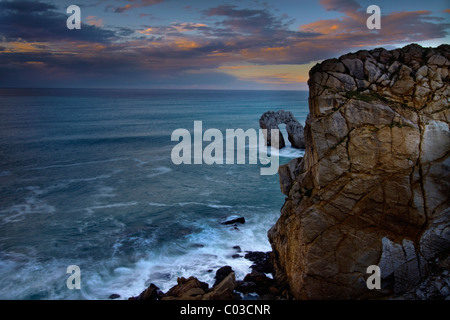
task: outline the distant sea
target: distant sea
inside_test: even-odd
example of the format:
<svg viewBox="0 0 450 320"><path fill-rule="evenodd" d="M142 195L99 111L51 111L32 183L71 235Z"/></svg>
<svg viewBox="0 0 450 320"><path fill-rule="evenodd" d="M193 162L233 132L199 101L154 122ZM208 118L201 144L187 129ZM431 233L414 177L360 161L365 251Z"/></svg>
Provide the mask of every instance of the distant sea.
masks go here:
<svg viewBox="0 0 450 320"><path fill-rule="evenodd" d="M259 129L259 117L268 110L290 110L303 125L308 112L307 91L222 91L176 90L44 89L0 89L0 299L107 299L112 294L119 294L122 299L137 295L152 282L164 292L176 284L177 277L195 276L212 285L216 269L229 264L236 272L236 277L242 279L252 263L243 257L246 251L271 251L266 232L278 219L285 198L279 188L278 175L260 176L260 164L230 165L173 165L170 152L177 143L170 140L174 129L183 128L193 132L194 120L202 121L203 129L216 128L225 133L226 129ZM69 290L66 285L68 265L78 265L81 271L81 289ZM304 151L291 148L285 134L288 146L280 151L280 164L302 155ZM246 223L235 227L220 223L233 216L244 216Z"/></svg>

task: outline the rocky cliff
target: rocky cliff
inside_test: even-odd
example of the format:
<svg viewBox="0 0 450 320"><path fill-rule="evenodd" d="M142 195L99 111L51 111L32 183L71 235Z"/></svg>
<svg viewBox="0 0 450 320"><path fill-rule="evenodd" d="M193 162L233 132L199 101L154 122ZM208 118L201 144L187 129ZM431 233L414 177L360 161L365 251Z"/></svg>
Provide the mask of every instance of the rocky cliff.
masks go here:
<svg viewBox="0 0 450 320"><path fill-rule="evenodd" d="M414 44L390 51L381 48L369 51L360 51L322 62L311 69L309 83L309 113L304 132L306 148L305 157L279 168L283 191L287 196L278 221L268 232L273 251L276 279L284 284L294 299L342 299L367 298L402 294L415 286L427 275L434 264L448 256L450 248L450 131L449 82L450 46L444 45L437 48L425 48ZM381 289L369 290L366 285L369 265L378 265L381 270Z"/></svg>

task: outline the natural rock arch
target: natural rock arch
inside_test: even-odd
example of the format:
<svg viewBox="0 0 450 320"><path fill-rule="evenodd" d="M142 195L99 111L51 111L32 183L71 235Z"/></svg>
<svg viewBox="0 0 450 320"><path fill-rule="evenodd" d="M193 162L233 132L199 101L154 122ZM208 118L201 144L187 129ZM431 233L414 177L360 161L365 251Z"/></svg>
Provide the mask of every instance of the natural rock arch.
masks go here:
<svg viewBox="0 0 450 320"><path fill-rule="evenodd" d="M279 124L286 124L286 130L288 134L288 139L290 142L292 147L296 148L300 148L304 149L305 147L303 131L304 129L301 123L299 123L290 111L278 110L280 111L268 111L263 114L260 119L259 122L261 129L267 129L267 134L265 137L266 145L271 146L271 129L279 129ZM279 149L285 147L285 140L280 130L279 133Z"/></svg>

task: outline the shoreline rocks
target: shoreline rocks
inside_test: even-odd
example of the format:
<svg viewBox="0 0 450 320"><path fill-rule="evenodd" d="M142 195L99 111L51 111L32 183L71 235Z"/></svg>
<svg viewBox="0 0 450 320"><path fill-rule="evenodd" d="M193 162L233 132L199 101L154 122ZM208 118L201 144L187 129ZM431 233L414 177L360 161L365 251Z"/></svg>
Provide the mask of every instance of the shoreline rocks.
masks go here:
<svg viewBox="0 0 450 320"><path fill-rule="evenodd" d="M245 276L243 280L236 280L234 270L229 266L224 266L216 270L214 285L210 288L208 284L192 276L188 278L181 277L177 279L177 284L164 293L152 283L137 296L128 298L131 300L234 300L241 300L247 297L262 299L283 299L281 293L275 280L265 275L273 270L271 260L272 256L270 252L258 252L248 251L244 257L255 263L251 267L252 271ZM119 298L111 295L110 299Z"/></svg>

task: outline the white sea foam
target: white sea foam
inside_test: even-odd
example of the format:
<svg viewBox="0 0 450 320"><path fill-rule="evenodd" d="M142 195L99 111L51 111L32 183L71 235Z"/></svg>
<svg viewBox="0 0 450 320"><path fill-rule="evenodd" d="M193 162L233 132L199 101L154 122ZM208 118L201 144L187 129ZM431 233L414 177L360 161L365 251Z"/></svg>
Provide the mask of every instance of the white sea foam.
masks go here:
<svg viewBox="0 0 450 320"><path fill-rule="evenodd" d="M114 189L116 188L110 187L100 187L97 194L95 194L95 197L100 198L111 198L116 196L115 192L114 194Z"/></svg>
<svg viewBox="0 0 450 320"><path fill-rule="evenodd" d="M27 215L34 214L39 214L43 213L48 214L52 214L56 212L56 208L50 205L46 202L37 198L34 196L29 196L25 198L25 203L15 204L7 208L0 211L0 215L4 215L2 222L6 224L7 223L11 223L18 222L24 220Z"/></svg>
<svg viewBox="0 0 450 320"><path fill-rule="evenodd" d="M291 146L289 142L288 141L285 147L280 149L270 147L263 148L262 153L265 154L269 153L269 154L281 157L290 158L294 158L303 157L305 152L305 150L304 149L300 149L294 148ZM258 145L248 145L247 143L246 148L250 150L258 149Z"/></svg>
<svg viewBox="0 0 450 320"><path fill-rule="evenodd" d="M68 183L88 182L94 181L111 178L114 175L123 172L123 169L117 169L108 174L103 174L98 176L83 178L68 179L67 182Z"/></svg>
<svg viewBox="0 0 450 320"><path fill-rule="evenodd" d="M218 209L225 208L233 208L233 206L229 205L225 205L212 203L192 202L182 202L171 204L170 204L151 202L146 203L151 206L163 207L178 206L182 207L190 205L194 205L205 206L212 208Z"/></svg>
<svg viewBox="0 0 450 320"><path fill-rule="evenodd" d="M149 161L144 161L136 158L132 158L134 159L132 160L136 162L138 167L141 167L149 163Z"/></svg>
<svg viewBox="0 0 450 320"><path fill-rule="evenodd" d="M232 206L228 205L223 205L211 204L207 204L207 206L211 208L216 208L218 209L223 208L233 208Z"/></svg>
<svg viewBox="0 0 450 320"><path fill-rule="evenodd" d="M148 178L150 178L158 176L172 171L172 169L167 167L161 166L163 167L159 167L151 169L154 172L147 175Z"/></svg>
<svg viewBox="0 0 450 320"><path fill-rule="evenodd" d="M303 149L298 149L288 146L285 147L281 149L271 148L271 153L280 157L293 158L303 157L305 152L305 150Z"/></svg>
<svg viewBox="0 0 450 320"><path fill-rule="evenodd" d="M105 298L112 293L118 293L124 299L137 295L145 289L151 282L165 292L175 285L177 277L185 277L194 276L212 286L216 270L223 266L228 265L232 267L236 274L236 279L242 279L249 272L252 262L244 258L246 251L267 251L271 250L266 234L267 230L276 220L279 214L277 211L270 214L255 211L245 214L247 222L236 229L232 226L222 226L219 221L212 225L206 220L186 223L200 231L187 235L184 239L182 246L177 254L172 253L174 248L165 247L153 248L147 257L139 260L131 266L115 268L109 277L94 276L88 279L90 288L94 288L86 298L94 299ZM241 249L241 253L232 247L238 245ZM236 254L240 254L238 258L232 258Z"/></svg>
<svg viewBox="0 0 450 320"><path fill-rule="evenodd" d="M88 207L83 210L85 210L89 213L91 213L95 211L95 210L104 209L117 208L124 207L135 206L139 204L138 202L134 201L130 202L124 203L115 203L104 205L100 205Z"/></svg>
<svg viewBox="0 0 450 320"><path fill-rule="evenodd" d="M83 297L80 290L68 290L65 285L67 277L66 270L68 265L73 264L73 261L52 259L48 261L44 262L37 255L37 253L30 249L26 254L15 252L1 252L0 255L2 277L0 277L0 299L48 299L52 300L63 299L82 299Z"/></svg>
<svg viewBox="0 0 450 320"><path fill-rule="evenodd" d="M112 158L114 159L109 159L93 161L80 162L65 164L58 164L47 166L33 168L29 168L29 170L42 170L51 169L62 168L78 166L82 166L94 164L104 163L122 161L130 160L127 158Z"/></svg>
<svg viewBox="0 0 450 320"><path fill-rule="evenodd" d="M148 202L147 204L151 206L163 207L172 206L172 205L162 203Z"/></svg>

